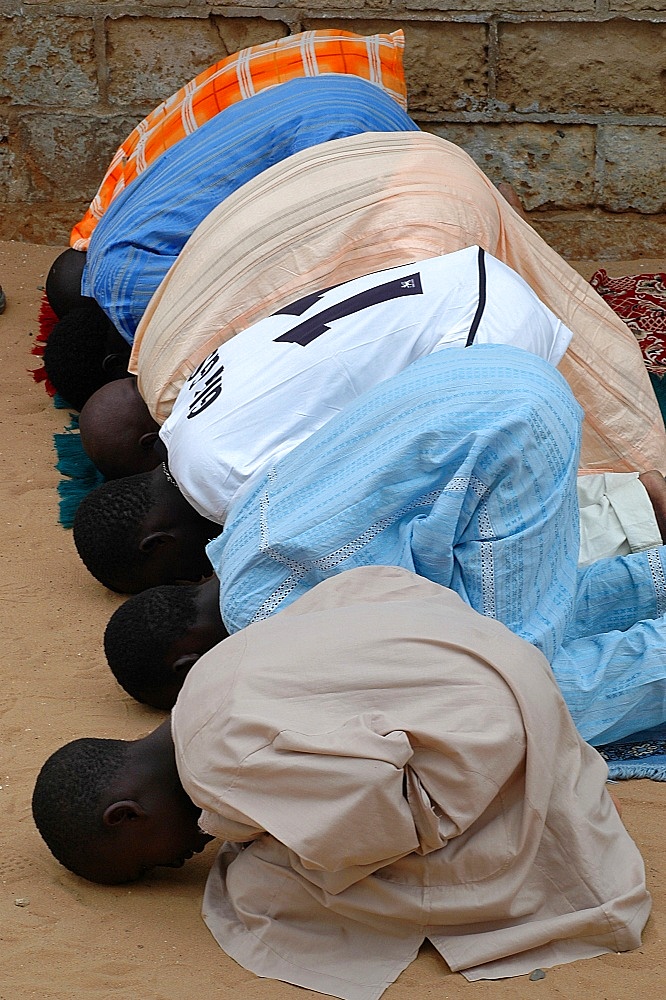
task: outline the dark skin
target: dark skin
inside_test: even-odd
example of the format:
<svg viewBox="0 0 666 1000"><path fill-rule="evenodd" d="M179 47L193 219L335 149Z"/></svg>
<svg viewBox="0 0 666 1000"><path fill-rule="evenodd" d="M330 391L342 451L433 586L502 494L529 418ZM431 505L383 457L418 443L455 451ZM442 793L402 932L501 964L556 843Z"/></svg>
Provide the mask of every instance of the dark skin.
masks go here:
<svg viewBox="0 0 666 1000"><path fill-rule="evenodd" d="M227 637L227 633L222 620L219 608L219 579L214 576L207 580L193 587L192 591L197 609L197 618L188 631L171 645L167 651L163 666L163 682L159 690L154 690L147 693L146 702L154 707L168 711L173 707L187 675L192 666L201 656Z"/></svg>
<svg viewBox="0 0 666 1000"><path fill-rule="evenodd" d="M158 439L159 426L153 418L139 393L136 378L129 377L109 382L92 395L81 410L79 424L82 445L86 454L107 479L118 478L152 470L161 464L161 458L154 447Z"/></svg>
<svg viewBox="0 0 666 1000"><path fill-rule="evenodd" d="M220 533L221 525L203 518L187 501L174 483L169 481L161 464L151 472L145 473L152 479L154 501L141 526L138 545L140 550L146 557L141 567L137 571L132 570L128 576L109 581L113 589L123 593L135 593L163 584L196 583L212 575L213 569L204 550L209 541Z"/></svg>
<svg viewBox="0 0 666 1000"><path fill-rule="evenodd" d="M638 478L647 492L652 505L660 534L663 542L666 538L666 481L661 473L655 469L650 471L640 474Z"/></svg>
<svg viewBox="0 0 666 1000"><path fill-rule="evenodd" d="M100 804L100 834L90 845L89 856L82 859L82 875L91 881L108 884L117 884L135 881L155 867L179 868L196 853L200 853L212 838L197 827L200 810L186 794L179 779L169 720L148 735L129 744L129 761L110 785Z"/></svg>
<svg viewBox="0 0 666 1000"><path fill-rule="evenodd" d="M109 320L105 317L106 321L105 344L105 354L102 367L108 382L129 378L130 376L127 369L131 353L131 347ZM95 300L86 300L90 302Z"/></svg>
<svg viewBox="0 0 666 1000"><path fill-rule="evenodd" d="M87 257L86 252L68 248L54 260L47 276L45 287L47 298L56 315L61 318L73 309L79 308L92 300L81 295L81 280Z"/></svg>

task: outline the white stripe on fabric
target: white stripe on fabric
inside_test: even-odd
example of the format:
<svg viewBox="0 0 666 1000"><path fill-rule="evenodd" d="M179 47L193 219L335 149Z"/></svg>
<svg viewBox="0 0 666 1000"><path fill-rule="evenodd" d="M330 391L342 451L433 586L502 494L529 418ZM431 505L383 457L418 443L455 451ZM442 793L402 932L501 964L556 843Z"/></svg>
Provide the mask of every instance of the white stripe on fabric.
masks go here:
<svg viewBox="0 0 666 1000"><path fill-rule="evenodd" d="M481 555L481 582L483 614L488 617L496 618L496 593L494 572L493 546L491 541L482 542L480 547Z"/></svg>
<svg viewBox="0 0 666 1000"><path fill-rule="evenodd" d="M268 486L259 500L260 514L259 522L260 524L260 551L265 552L268 547L268 537L267 510L269 502ZM272 469L267 473L268 485L273 485L275 477L275 473Z"/></svg>
<svg viewBox="0 0 666 1000"><path fill-rule="evenodd" d="M196 130L198 125L193 106L196 89L192 80L186 85L182 103L181 118L183 128L186 134L190 134Z"/></svg>
<svg viewBox="0 0 666 1000"><path fill-rule="evenodd" d="M488 617L496 618L496 592L494 572L493 548L492 541L495 537L490 518L486 507L480 507L478 514L479 530L483 539L480 546L482 607L482 613ZM470 477L453 477L446 486L446 491L467 493L471 489L481 501L490 493L488 487L474 475Z"/></svg>
<svg viewBox="0 0 666 1000"><path fill-rule="evenodd" d="M137 127L137 131L139 135L134 154L137 172L145 170L147 166L147 162L145 158L145 148L147 141L151 134L152 130L144 119Z"/></svg>
<svg viewBox="0 0 666 1000"><path fill-rule="evenodd" d="M244 100L255 94L251 70L251 61L249 53L247 51L239 55L236 67L236 75L241 95Z"/></svg>
<svg viewBox="0 0 666 1000"><path fill-rule="evenodd" d="M370 76L370 80L374 83L381 83L381 59L378 38L366 38L366 46Z"/></svg>
<svg viewBox="0 0 666 1000"><path fill-rule="evenodd" d="M302 61L306 77L319 75L318 63L317 62L315 40L316 36L314 31L309 31L304 33L301 41L300 48Z"/></svg>

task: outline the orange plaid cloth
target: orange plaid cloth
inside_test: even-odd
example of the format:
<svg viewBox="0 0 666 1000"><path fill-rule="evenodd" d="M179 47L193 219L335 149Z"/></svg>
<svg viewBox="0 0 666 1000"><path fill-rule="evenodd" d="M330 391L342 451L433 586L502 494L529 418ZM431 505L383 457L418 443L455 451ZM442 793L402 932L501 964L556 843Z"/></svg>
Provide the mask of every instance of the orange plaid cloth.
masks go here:
<svg viewBox="0 0 666 1000"><path fill-rule="evenodd" d="M201 73L152 111L134 130L116 151L97 192L83 218L74 226L70 235L70 246L78 250L86 250L93 230L112 200L140 173L163 152L227 107L260 91L298 77L315 76L328 73L351 74L376 83L406 109L406 89L402 62L404 35L401 30L364 37L344 30L323 29L303 32L244 49L220 61Z"/></svg>

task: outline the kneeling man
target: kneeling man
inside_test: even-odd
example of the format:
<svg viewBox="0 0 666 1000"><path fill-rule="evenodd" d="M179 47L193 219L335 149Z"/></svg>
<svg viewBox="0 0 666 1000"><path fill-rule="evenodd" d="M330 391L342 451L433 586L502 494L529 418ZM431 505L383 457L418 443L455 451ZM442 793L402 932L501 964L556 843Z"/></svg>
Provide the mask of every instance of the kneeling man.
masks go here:
<svg viewBox="0 0 666 1000"><path fill-rule="evenodd" d="M519 975L540 967L637 947L650 907L642 861L606 791L607 765L578 735L543 654L498 622L479 615L450 590L399 568L367 566L327 579L277 615L243 630L210 650L190 671L169 721L137 741L78 740L58 750L45 764L36 782L32 809L40 831L57 858L74 872L95 882L118 883L136 879L152 865L178 866L214 836L226 842L210 873L204 897L203 918L224 950L250 971L349 1000L376 1000L416 955L422 941L429 939L451 967L471 980Z"/></svg>

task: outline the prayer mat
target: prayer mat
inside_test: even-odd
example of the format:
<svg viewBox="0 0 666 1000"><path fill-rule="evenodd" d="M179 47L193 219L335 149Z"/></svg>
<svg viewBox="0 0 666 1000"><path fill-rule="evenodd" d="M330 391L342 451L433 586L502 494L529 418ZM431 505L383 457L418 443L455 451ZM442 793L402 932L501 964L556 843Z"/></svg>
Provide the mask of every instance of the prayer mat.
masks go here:
<svg viewBox="0 0 666 1000"><path fill-rule="evenodd" d="M38 357L43 357L45 344L58 320L57 316L50 305L45 291L42 296L38 318L38 331L34 345L31 350L31 354ZM30 371L35 382L43 382L46 390L50 396L55 397L57 391L48 378L45 367L43 366Z"/></svg>
<svg viewBox="0 0 666 1000"><path fill-rule="evenodd" d="M659 781L666 781L666 723L659 726L633 734L613 743L597 748L607 763L611 780L620 780L636 778L647 778Z"/></svg>
<svg viewBox="0 0 666 1000"><path fill-rule="evenodd" d="M70 423L63 432L54 434L54 445L57 457L55 468L62 475L57 487L59 498L59 522L66 528L72 528L75 515L79 505L86 495L106 481L106 480L86 454L81 443L78 421L78 414L70 413ZM65 408L69 405L56 394L55 405Z"/></svg>
<svg viewBox="0 0 666 1000"><path fill-rule="evenodd" d="M600 268L591 276L590 283L634 333L640 346L661 413L666 424L666 324L666 272L610 277L604 268Z"/></svg>
<svg viewBox="0 0 666 1000"><path fill-rule="evenodd" d="M666 273L644 274L610 277L604 269L600 268L591 276L590 283L619 317L626 323L635 335L640 346L648 371L659 376L666 374Z"/></svg>

